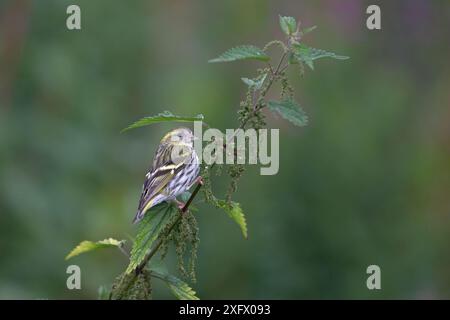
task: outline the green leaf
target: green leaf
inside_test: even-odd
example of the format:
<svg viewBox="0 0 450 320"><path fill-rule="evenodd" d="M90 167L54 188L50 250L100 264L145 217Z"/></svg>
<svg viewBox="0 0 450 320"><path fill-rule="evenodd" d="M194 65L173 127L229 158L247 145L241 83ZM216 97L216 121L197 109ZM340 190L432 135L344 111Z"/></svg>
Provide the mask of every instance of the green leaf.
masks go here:
<svg viewBox="0 0 450 320"><path fill-rule="evenodd" d="M313 31L318 27L314 25L314 26L306 28L301 30L301 34L304 35L305 35Z"/></svg>
<svg viewBox="0 0 450 320"><path fill-rule="evenodd" d="M207 62L211 63L222 62L227 62L239 60L249 59L267 61L271 58L262 51L262 50L255 46L249 45L243 45L245 46L240 46L230 49L218 57Z"/></svg>
<svg viewBox="0 0 450 320"><path fill-rule="evenodd" d="M250 87L255 86L255 81L252 79L246 78L244 77L240 79L244 82L244 83Z"/></svg>
<svg viewBox="0 0 450 320"><path fill-rule="evenodd" d="M110 290L105 286L103 285L98 288L98 299L101 300L109 300Z"/></svg>
<svg viewBox="0 0 450 320"><path fill-rule="evenodd" d="M245 238L247 238L247 226L245 217L239 203L235 202L227 203L227 201L223 200L218 200L218 204L220 208L224 209L229 216L238 224L241 229L242 233Z"/></svg>
<svg viewBox="0 0 450 320"><path fill-rule="evenodd" d="M293 65L294 64L298 64L300 63L298 58L295 56L293 52L289 52L288 59L289 64Z"/></svg>
<svg viewBox="0 0 450 320"><path fill-rule="evenodd" d="M267 73L265 73L260 76L254 79L245 78L241 78L241 80L251 88L254 90L258 90L261 89L264 82L267 76Z"/></svg>
<svg viewBox="0 0 450 320"><path fill-rule="evenodd" d="M164 202L159 204L147 211L143 219L139 224L137 235L131 251L130 262L126 270L127 274L135 270L144 259L152 247L153 243L159 236L169 222L173 221L173 217L178 213L178 208L173 204Z"/></svg>
<svg viewBox="0 0 450 320"><path fill-rule="evenodd" d="M280 26L283 32L287 35L291 35L295 33L297 28L297 24L295 19L293 17L283 16L281 16L280 14L279 19Z"/></svg>
<svg viewBox="0 0 450 320"><path fill-rule="evenodd" d="M77 246L66 256L65 260L67 260L73 257L83 253L99 249L111 247L121 247L125 241L123 240L119 241L112 238L108 238L110 239L107 239L95 242L91 241L83 241Z"/></svg>
<svg viewBox="0 0 450 320"><path fill-rule="evenodd" d="M340 60L344 60L349 59L349 57L340 55L320 49L312 48L307 46L303 44L297 44L299 43L293 45L293 52L296 58L307 65L313 70L314 66L313 61L322 58L326 58L326 57L335 59Z"/></svg>
<svg viewBox="0 0 450 320"><path fill-rule="evenodd" d="M176 277L160 270L151 269L150 271L152 276L162 280L166 283L173 294L180 300L200 300L196 295L196 293L188 284Z"/></svg>
<svg viewBox="0 0 450 320"><path fill-rule="evenodd" d="M202 121L204 118L202 114L197 115L192 117L177 116L168 111L164 111L163 113L159 113L158 115L154 116L145 117L135 122L121 131L122 132L132 129L152 124L162 122L187 122Z"/></svg>
<svg viewBox="0 0 450 320"><path fill-rule="evenodd" d="M283 118L289 121L298 126L305 126L308 121L307 115L305 113L297 103L293 100L289 99L286 99L282 101L269 101L268 107L272 112L276 112L280 114Z"/></svg>

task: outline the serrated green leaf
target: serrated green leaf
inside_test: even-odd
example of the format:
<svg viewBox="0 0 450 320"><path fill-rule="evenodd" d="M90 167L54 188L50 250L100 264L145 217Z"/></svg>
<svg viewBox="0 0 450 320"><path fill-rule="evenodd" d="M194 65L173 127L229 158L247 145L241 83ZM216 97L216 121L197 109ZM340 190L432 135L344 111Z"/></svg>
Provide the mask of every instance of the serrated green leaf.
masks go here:
<svg viewBox="0 0 450 320"><path fill-rule="evenodd" d="M241 78L241 80L251 88L254 90L258 90L261 89L264 82L267 76L267 73L265 73L254 79L245 78Z"/></svg>
<svg viewBox="0 0 450 320"><path fill-rule="evenodd" d="M162 122L187 122L202 121L204 118L202 114L197 115L192 117L177 116L168 111L164 111L163 113L159 113L158 115L154 116L145 117L135 122L121 131L122 132L132 129L152 124Z"/></svg>
<svg viewBox="0 0 450 320"><path fill-rule="evenodd" d="M271 58L262 51L262 50L255 46L249 45L244 45L236 47L230 49L216 58L208 61L209 63L224 62L229 62L238 60L251 59L256 60L267 61Z"/></svg>
<svg viewBox="0 0 450 320"><path fill-rule="evenodd" d="M302 29L301 33L303 34L301 35L305 35L313 31L318 27L314 25L314 26L303 29Z"/></svg>
<svg viewBox="0 0 450 320"><path fill-rule="evenodd" d="M304 59L303 63L304 62L311 70L314 70L314 66L313 59L312 59L308 57L309 58Z"/></svg>
<svg viewBox="0 0 450 320"><path fill-rule="evenodd" d="M126 270L127 274L135 270L144 259L151 248L154 242L159 236L169 222L173 220L174 215L178 214L178 209L174 204L164 202L159 204L147 211L143 219L139 224L137 235L131 251L130 260L129 264Z"/></svg>
<svg viewBox="0 0 450 320"><path fill-rule="evenodd" d="M255 84L254 80L252 79L246 78L244 77L240 79L244 82L244 83L250 87L254 86Z"/></svg>
<svg viewBox="0 0 450 320"><path fill-rule="evenodd" d="M73 257L83 253L99 249L111 247L120 247L125 241L123 240L119 241L115 239L111 238L107 239L95 242L91 241L83 241L77 246L66 256L65 260L67 260Z"/></svg>
<svg viewBox="0 0 450 320"><path fill-rule="evenodd" d="M218 200L218 204L220 208L224 209L227 214L238 224L241 229L242 233L245 238L247 238L247 226L245 217L239 203L235 202L227 203L227 201L223 200Z"/></svg>
<svg viewBox="0 0 450 320"><path fill-rule="evenodd" d="M269 101L268 107L272 112L276 112L282 116L285 119L289 121L298 126L305 126L308 121L307 115L305 113L301 108L295 101L290 99L288 99L281 101Z"/></svg>
<svg viewBox="0 0 450 320"><path fill-rule="evenodd" d="M196 295L196 293L188 284L176 277L160 270L150 269L151 274L152 276L162 280L166 283L171 291L177 299L182 300L200 300Z"/></svg>
<svg viewBox="0 0 450 320"><path fill-rule="evenodd" d="M304 44L293 44L293 50L294 56L300 61L308 65L313 71L314 67L313 61L322 58L326 58L326 57L335 59L340 60L345 60L350 58L347 56L338 55L334 53L320 49L309 47Z"/></svg>
<svg viewBox="0 0 450 320"><path fill-rule="evenodd" d="M296 32L297 24L295 18L286 16L281 16L280 14L279 19L280 26L283 32L287 35L291 35Z"/></svg>

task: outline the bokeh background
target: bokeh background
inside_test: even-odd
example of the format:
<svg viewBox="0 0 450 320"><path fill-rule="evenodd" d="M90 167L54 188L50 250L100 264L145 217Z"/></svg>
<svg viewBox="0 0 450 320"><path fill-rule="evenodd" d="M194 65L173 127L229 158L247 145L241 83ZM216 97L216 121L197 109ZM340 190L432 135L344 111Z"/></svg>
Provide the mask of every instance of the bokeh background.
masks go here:
<svg viewBox="0 0 450 320"><path fill-rule="evenodd" d="M310 116L309 126L300 129L268 114L268 126L280 129L280 172L273 176L260 176L258 166L250 167L242 179L235 197L246 213L250 237L244 240L238 227L222 212L203 206L198 214L201 239L198 264L198 282L193 285L201 298L209 299L402 298L450 298L450 95L449 4L443 1L410 0L398 1L261 1L122 1L2 0L0 4L0 298L53 299L96 299L99 285L108 285L126 267L126 259L113 249L87 254L66 262L63 257L82 239L99 240L110 236L121 239L136 233L132 222L145 173L160 138L173 124L160 124L120 134L120 130L138 118L167 110L183 115L203 114L210 125L221 129L237 127L236 111L245 89L239 78L254 75L259 63L207 64L207 60L238 44L264 45L267 41L283 37L278 24L278 14L295 16L306 26L319 25L304 41L311 45L352 57L346 61L320 60L301 80L294 70L291 75L297 99ZM382 9L382 31L368 31L365 26L367 5L379 3ZM76 3L82 10L82 31L66 30L66 6ZM66 287L66 266L77 263L82 269L82 290L69 291ZM381 266L382 290L369 291L366 287L366 267L372 264ZM165 286L154 281L154 298L173 298ZM217 178L214 185L220 196L226 186L226 179ZM176 263L169 257L168 268L176 273Z"/></svg>

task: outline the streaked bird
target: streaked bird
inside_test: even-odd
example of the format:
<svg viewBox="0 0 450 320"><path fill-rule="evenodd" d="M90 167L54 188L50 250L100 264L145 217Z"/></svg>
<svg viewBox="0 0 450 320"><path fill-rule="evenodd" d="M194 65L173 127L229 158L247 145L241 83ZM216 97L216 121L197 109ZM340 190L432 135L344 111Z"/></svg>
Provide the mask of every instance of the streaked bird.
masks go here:
<svg viewBox="0 0 450 320"><path fill-rule="evenodd" d="M137 212L135 217L133 223L140 221L148 210L154 206L164 201L176 201L176 197L187 190L197 181L197 177L200 169L199 160L193 145L194 136L191 130L187 128L177 128L166 134L162 139L157 150L151 167L144 182ZM180 207L183 204L179 203Z"/></svg>

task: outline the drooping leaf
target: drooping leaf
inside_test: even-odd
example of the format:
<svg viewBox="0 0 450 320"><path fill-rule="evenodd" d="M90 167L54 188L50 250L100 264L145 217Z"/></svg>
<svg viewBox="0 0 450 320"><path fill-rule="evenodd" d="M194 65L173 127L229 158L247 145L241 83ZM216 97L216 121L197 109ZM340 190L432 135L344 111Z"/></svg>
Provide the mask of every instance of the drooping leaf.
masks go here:
<svg viewBox="0 0 450 320"><path fill-rule="evenodd" d="M255 46L251 45L244 45L236 47L230 49L222 54L218 57L214 59L209 60L208 63L225 62L229 62L238 60L251 59L256 60L267 61L271 58L262 51L262 50Z"/></svg>
<svg viewBox="0 0 450 320"><path fill-rule="evenodd" d="M166 283L171 291L177 299L182 300L200 300L196 295L196 293L188 284L176 277L160 270L150 269L151 275L152 276L162 280Z"/></svg>
<svg viewBox="0 0 450 320"><path fill-rule="evenodd" d="M280 26L283 32L287 35L291 35L296 32L297 25L296 21L293 17L283 16L282 17L280 14L279 19Z"/></svg>
<svg viewBox="0 0 450 320"><path fill-rule="evenodd" d="M66 256L65 260L67 260L73 257L83 253L99 249L111 247L118 247L122 246L125 241L123 240L119 241L115 239L111 238L107 239L95 242L91 241L83 241L77 246Z"/></svg>
<svg viewBox="0 0 450 320"><path fill-rule="evenodd" d="M139 223L138 231L131 252L130 261L125 273L129 273L136 269L151 249L154 242L159 236L169 222L173 220L174 215L178 214L178 210L174 204L164 202L159 204L147 211L143 219Z"/></svg>
<svg viewBox="0 0 450 320"><path fill-rule="evenodd" d="M175 115L168 111L164 111L164 112L154 116L145 117L135 122L121 131L122 132L132 129L152 124L162 122L187 122L202 121L204 118L202 114L197 115L192 117L187 117L179 116Z"/></svg>
<svg viewBox="0 0 450 320"><path fill-rule="evenodd" d="M269 101L268 107L272 112L276 112L282 116L285 119L289 121L298 126L305 126L308 121L307 115L305 113L301 108L294 100L290 99L286 99L282 101Z"/></svg>
<svg viewBox="0 0 450 320"><path fill-rule="evenodd" d="M293 44L293 52L295 57L300 61L308 65L313 71L314 67L313 61L318 59L327 57L339 60L344 60L349 59L349 57L340 55L320 49L309 47L304 44L300 43Z"/></svg>
<svg viewBox="0 0 450 320"><path fill-rule="evenodd" d="M264 82L267 76L267 73L265 73L260 76L254 79L245 78L241 78L241 80L251 88L254 90L258 90L261 89Z"/></svg>
<svg viewBox="0 0 450 320"><path fill-rule="evenodd" d="M220 208L224 209L227 214L238 224L241 229L242 233L245 238L247 238L247 226L245 217L239 203L235 202L227 203L227 201L223 200L218 200L218 204Z"/></svg>

